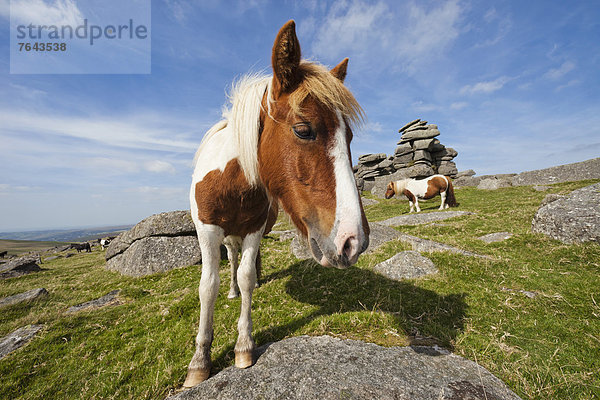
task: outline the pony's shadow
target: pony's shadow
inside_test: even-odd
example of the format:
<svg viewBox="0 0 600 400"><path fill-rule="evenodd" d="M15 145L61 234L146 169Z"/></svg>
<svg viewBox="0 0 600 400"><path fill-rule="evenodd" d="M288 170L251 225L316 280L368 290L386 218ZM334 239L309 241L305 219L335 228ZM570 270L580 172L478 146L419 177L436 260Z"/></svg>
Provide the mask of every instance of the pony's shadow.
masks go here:
<svg viewBox="0 0 600 400"><path fill-rule="evenodd" d="M443 295L417 286L410 281L394 281L370 270L354 267L343 270L322 267L312 260L293 263L289 268L274 272L264 277L262 283L289 277L286 286L286 291L294 300L318 307L313 311L283 324L263 329L255 325L254 338L258 346L281 340L297 332L317 318L358 311L372 311L392 316L397 333L408 335L409 345L431 345L436 344L451 349L455 339L462 330L467 306L464 293ZM233 344L220 352L214 359L216 370L230 365L233 355Z"/></svg>

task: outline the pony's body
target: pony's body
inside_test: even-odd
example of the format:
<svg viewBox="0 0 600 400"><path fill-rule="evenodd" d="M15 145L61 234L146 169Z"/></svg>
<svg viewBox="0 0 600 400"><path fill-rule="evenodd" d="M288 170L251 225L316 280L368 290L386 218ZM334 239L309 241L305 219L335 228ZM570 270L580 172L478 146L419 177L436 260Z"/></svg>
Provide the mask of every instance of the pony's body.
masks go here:
<svg viewBox="0 0 600 400"><path fill-rule="evenodd" d="M199 290L201 309L195 353L189 365L185 386L190 387L208 378L210 374L210 349L213 332L213 315L219 284L220 244L225 242L231 263L232 279L229 297L235 297L237 287L241 295L241 310L238 326L239 335L235 348L235 365L244 369L253 364L254 341L251 336L252 323L250 317L252 293L257 281L257 268L260 264L259 246L263 234L273 226L279 203L291 218L301 234L307 237L314 258L323 265L344 268L356 262L359 255L367 248L369 229L352 173L349 145L352 135L349 124L360 119L362 110L354 98L342 83L346 73L347 59L330 71L318 65L300 61L300 48L295 33L295 25L291 20L280 30L274 43L272 56L273 76L251 76L243 78L234 88L231 97L231 108L224 113L224 118L207 132L197 152L190 194L191 211L202 254L202 272ZM238 249L241 249L241 261L237 263Z"/></svg>
<svg viewBox="0 0 600 400"><path fill-rule="evenodd" d="M418 199L431 199L439 194L441 198L440 210L446 209L452 207L458 206L454 194L452 182L450 178L443 175L434 175L427 178L418 180L414 179L406 179L389 182L386 191L385 198L388 199L396 195L403 195L407 197L409 201L410 208L409 212L413 213L415 206L417 213L421 211L418 203Z"/></svg>

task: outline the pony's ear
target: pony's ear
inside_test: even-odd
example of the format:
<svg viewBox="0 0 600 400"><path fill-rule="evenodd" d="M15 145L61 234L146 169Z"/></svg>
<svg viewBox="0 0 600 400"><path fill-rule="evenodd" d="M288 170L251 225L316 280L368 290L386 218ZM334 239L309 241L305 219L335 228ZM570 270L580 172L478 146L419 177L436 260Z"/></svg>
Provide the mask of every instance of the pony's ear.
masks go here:
<svg viewBox="0 0 600 400"><path fill-rule="evenodd" d="M343 83L347 73L347 68L349 59L347 58L346 58L343 60L335 67L330 71L332 75L339 79Z"/></svg>
<svg viewBox="0 0 600 400"><path fill-rule="evenodd" d="M281 28L274 42L272 53L272 66L274 74L273 84L274 94L279 94L290 90L294 85L298 83L298 68L300 63L301 55L300 45L295 32L295 22L291 19Z"/></svg>

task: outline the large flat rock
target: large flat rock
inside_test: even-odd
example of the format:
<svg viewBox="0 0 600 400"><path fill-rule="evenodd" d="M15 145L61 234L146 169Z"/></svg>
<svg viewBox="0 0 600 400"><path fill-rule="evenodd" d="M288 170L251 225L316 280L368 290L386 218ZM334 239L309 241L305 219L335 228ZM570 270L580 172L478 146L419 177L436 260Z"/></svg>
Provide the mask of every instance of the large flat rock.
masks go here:
<svg viewBox="0 0 600 400"><path fill-rule="evenodd" d="M147 237L137 240L130 245L125 252L118 254L107 260L106 265L108 269L117 271L125 275L137 277L156 273L169 271L173 269L201 263L201 253L197 237L195 236L181 236L169 237L165 236L151 237Z"/></svg>
<svg viewBox="0 0 600 400"><path fill-rule="evenodd" d="M110 243L105 256L107 260L127 250L131 244L138 240L145 238L162 236L166 237L185 236L196 236L196 230L189 211L173 211L153 215L143 220L137 224L131 229L119 235Z"/></svg>
<svg viewBox="0 0 600 400"><path fill-rule="evenodd" d="M561 197L551 196L538 210L532 222L532 231L544 234L565 243L574 243L591 242L600 243L600 183L576 190L567 196Z"/></svg>
<svg viewBox="0 0 600 400"><path fill-rule="evenodd" d="M228 368L195 387L168 398L172 400L237 399L312 399L327 400L349 399L364 400L379 399L442 400L458 399L481 400L516 400L520 398L502 382L476 363L458 356L430 347L385 347L353 340L343 340L327 336L313 337L302 336L284 340L267 346L255 365L249 369Z"/></svg>
<svg viewBox="0 0 600 400"><path fill-rule="evenodd" d="M387 226L404 226L408 225L412 226L431 223L432 222L439 221L451 218L468 215L474 215L474 213L465 211L440 211L438 212L420 213L397 216L378 222L379 224Z"/></svg>
<svg viewBox="0 0 600 400"><path fill-rule="evenodd" d="M48 295L48 291L44 288L33 289L22 293L15 294L15 295L3 298L0 299L0 307L9 306L18 304L34 300Z"/></svg>
<svg viewBox="0 0 600 400"><path fill-rule="evenodd" d="M27 256L11 260L4 264L0 265L0 279L5 279L17 277L31 273L36 272L42 269L36 264L41 263L39 256Z"/></svg>

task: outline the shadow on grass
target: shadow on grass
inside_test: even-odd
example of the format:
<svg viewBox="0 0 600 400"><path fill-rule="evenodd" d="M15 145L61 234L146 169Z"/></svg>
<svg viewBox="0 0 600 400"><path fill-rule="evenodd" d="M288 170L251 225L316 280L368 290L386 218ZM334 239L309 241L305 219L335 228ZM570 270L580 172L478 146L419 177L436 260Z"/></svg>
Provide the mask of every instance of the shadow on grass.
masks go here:
<svg viewBox="0 0 600 400"><path fill-rule="evenodd" d="M399 332L406 334L411 345L429 345L436 344L451 349L455 338L463 329L466 310L465 293L441 295L433 291L421 288L408 281L397 281L391 280L370 270L354 267L343 270L332 268L325 268L310 260L295 263L285 270L278 271L264 277L263 283L288 277L285 290L294 300L319 307L315 310L287 323L261 330L260 326L256 326L253 335L258 346L271 342L281 340L297 332L317 318L353 312L368 311L380 312L393 317L393 327ZM229 365L232 359L234 343L215 355L213 373Z"/></svg>

